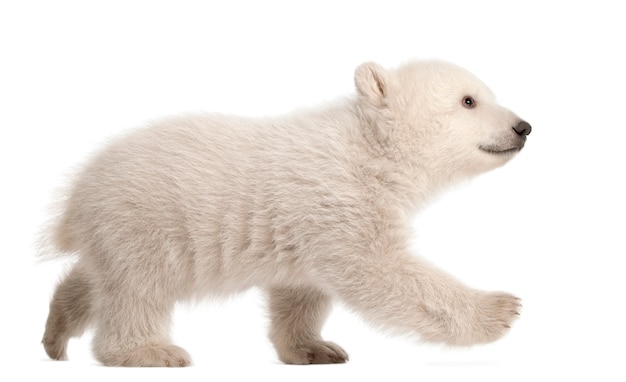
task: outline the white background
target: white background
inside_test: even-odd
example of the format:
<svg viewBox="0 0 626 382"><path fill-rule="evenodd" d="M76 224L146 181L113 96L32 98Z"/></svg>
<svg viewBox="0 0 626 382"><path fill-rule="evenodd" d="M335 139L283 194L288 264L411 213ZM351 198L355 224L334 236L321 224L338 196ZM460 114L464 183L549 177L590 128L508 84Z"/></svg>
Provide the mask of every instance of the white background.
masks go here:
<svg viewBox="0 0 626 382"><path fill-rule="evenodd" d="M0 185L1 325L0 361L3 373L53 380L135 380L140 378L190 380L353 380L367 378L383 380L550 380L574 377L624 381L624 350L624 230L626 213L624 171L626 61L624 11L616 2L534 1L318 1L313 2L241 1L217 2L163 1L1 1L0 6ZM352 72L360 62L374 60L391 67L412 58L442 58L465 66L492 87L502 103L533 124L533 131L523 152L508 165L444 194L416 220L416 252L474 287L510 291L523 298L524 310L508 336L494 344L462 350L429 345L379 333L339 306L330 317L324 335L346 347L352 358L347 365L296 367L279 364L266 336L267 321L261 297L254 291L232 300L180 307L175 314L174 339L191 353L196 366L179 371L103 368L89 354L89 335L69 343L70 362L49 362L40 344L49 300L64 264L36 262L34 243L56 189L64 184L65 176L110 137L158 117L180 112L211 111L259 116L283 113L299 106L312 105L353 92Z"/></svg>

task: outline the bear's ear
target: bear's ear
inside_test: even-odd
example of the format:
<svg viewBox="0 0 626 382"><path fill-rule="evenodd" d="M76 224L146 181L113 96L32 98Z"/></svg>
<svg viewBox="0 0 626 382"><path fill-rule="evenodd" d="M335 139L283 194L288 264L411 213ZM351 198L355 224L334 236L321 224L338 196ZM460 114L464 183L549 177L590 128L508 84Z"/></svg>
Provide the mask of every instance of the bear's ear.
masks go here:
<svg viewBox="0 0 626 382"><path fill-rule="evenodd" d="M388 95L389 76L387 70L377 63L371 62L366 62L357 67L354 78L358 94L369 99L375 103L381 105L385 104L385 99Z"/></svg>

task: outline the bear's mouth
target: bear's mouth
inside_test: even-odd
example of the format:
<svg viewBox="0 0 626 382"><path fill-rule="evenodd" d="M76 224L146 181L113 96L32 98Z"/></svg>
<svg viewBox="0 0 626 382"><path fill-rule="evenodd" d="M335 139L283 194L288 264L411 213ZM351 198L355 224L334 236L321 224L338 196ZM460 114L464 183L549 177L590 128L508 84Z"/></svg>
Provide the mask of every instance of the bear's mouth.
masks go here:
<svg viewBox="0 0 626 382"><path fill-rule="evenodd" d="M514 147L502 148L494 146L482 146L482 145L478 147L482 151L490 154L501 155L514 154L520 151L523 147L523 146Z"/></svg>

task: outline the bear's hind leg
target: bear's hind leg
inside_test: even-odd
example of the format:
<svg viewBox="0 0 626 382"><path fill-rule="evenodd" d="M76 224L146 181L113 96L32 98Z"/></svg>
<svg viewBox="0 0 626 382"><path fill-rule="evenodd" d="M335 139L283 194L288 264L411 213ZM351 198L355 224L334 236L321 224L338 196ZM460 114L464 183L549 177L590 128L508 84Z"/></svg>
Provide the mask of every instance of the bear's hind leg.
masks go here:
<svg viewBox="0 0 626 382"><path fill-rule="evenodd" d="M108 242L106 250L102 245L98 252L92 252L98 266L94 293L97 297L93 309L97 321L92 346L95 357L106 366L156 367L176 367L189 365L191 361L188 353L181 348L172 344L169 335L172 311L177 300L186 296L189 271L186 267L188 263L174 245L162 236L142 236L124 236L134 238L132 245L124 241Z"/></svg>
<svg viewBox="0 0 626 382"><path fill-rule="evenodd" d="M88 275L82 267L79 261L57 287L50 305L50 312L46 323L46 327L42 342L47 353L50 358L58 360L67 360L67 345L70 338L80 336L89 324L91 320L92 298Z"/></svg>
<svg viewBox="0 0 626 382"><path fill-rule="evenodd" d="M97 312L99 320L96 330L93 343L93 350L97 359L107 366L156 367L175 367L186 366L190 364L190 356L185 350L172 344L169 337L169 325L174 302L171 297L159 292L159 288L155 285L137 285L133 283L109 281L102 286Z"/></svg>
<svg viewBox="0 0 626 382"><path fill-rule="evenodd" d="M271 330L269 336L279 356L280 360L288 364L316 364L343 363L348 360L348 355L342 348L331 342L324 341L321 337L322 326L329 312L331 305L330 297L318 290L305 287L290 287L288 288L273 288L268 291L271 319Z"/></svg>

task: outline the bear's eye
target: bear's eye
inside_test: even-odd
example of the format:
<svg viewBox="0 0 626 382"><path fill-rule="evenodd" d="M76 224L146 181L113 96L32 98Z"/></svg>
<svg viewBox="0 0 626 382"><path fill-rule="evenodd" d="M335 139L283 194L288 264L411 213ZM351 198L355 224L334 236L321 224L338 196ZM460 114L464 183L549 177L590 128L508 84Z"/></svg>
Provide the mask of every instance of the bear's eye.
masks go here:
<svg viewBox="0 0 626 382"><path fill-rule="evenodd" d="M469 109L474 108L476 105L476 103L474 99L470 96L465 96L462 101L463 106Z"/></svg>

